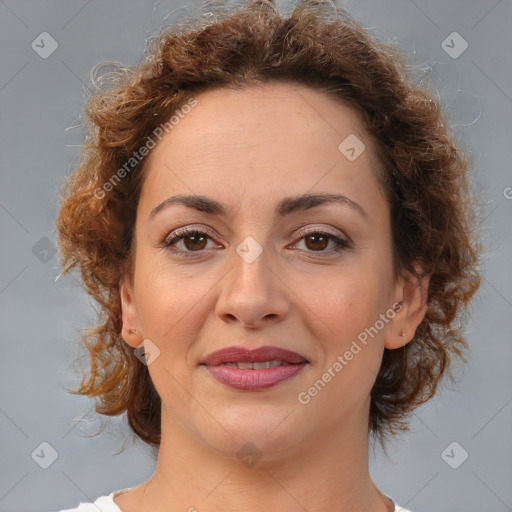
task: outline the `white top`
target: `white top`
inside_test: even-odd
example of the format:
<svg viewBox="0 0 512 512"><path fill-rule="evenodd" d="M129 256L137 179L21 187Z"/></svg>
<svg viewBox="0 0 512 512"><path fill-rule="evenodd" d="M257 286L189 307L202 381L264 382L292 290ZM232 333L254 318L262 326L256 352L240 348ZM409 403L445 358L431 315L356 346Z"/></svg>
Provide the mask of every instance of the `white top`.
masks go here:
<svg viewBox="0 0 512 512"><path fill-rule="evenodd" d="M114 491L107 496L102 496L96 499L94 503L88 502L81 502L78 508L62 510L58 512L99 512L97 511L106 512L122 512L120 508L114 502L113 498L120 494L131 490L135 487L129 487L118 491ZM410 512L409 510L401 507L395 503L395 512Z"/></svg>

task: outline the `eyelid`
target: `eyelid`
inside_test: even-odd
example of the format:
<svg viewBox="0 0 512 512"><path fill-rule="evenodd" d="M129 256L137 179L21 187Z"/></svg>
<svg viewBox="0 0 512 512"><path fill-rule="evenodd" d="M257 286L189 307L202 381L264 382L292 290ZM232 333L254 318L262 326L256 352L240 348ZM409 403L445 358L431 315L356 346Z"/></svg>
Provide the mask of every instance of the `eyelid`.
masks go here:
<svg viewBox="0 0 512 512"><path fill-rule="evenodd" d="M217 238L217 234L207 227L203 225L197 225L194 224L185 226L175 229L164 238L164 242L182 235L189 234L195 230L199 231L203 231L213 239ZM313 224L315 225L309 225L299 229L294 235L294 238L298 237L302 235L306 235L312 232L314 233L319 231L323 231L337 237L341 237L350 241L350 239L345 234L338 230L333 230L332 228Z"/></svg>
<svg viewBox="0 0 512 512"><path fill-rule="evenodd" d="M309 226L299 229L295 235L297 237L302 235L306 235L312 232L314 233L319 231L324 232L340 238L346 239L347 243L351 240L344 233L338 230L334 230L333 228L327 227L320 225L307 225Z"/></svg>
<svg viewBox="0 0 512 512"><path fill-rule="evenodd" d="M292 248L296 248L298 244L310 234L317 234L326 235L329 239L329 241L335 243L335 247L328 250L318 251L303 251L305 256L314 260L318 260L324 258L331 258L340 254L353 248L353 244L351 239L343 233L338 231L339 230L334 231L330 228L321 226L309 226L306 228L301 229L296 233L295 237L297 241L293 243Z"/></svg>
<svg viewBox="0 0 512 512"><path fill-rule="evenodd" d="M181 227L177 228L168 233L163 240L164 245L171 240L179 237L188 235L197 231L199 232L203 232L208 235L211 239L215 239L219 237L214 231L202 225L188 225Z"/></svg>
<svg viewBox="0 0 512 512"><path fill-rule="evenodd" d="M344 250L349 249L352 245L351 239L342 232L332 228L319 225L309 225L299 229L293 236L297 241L293 243L292 248L295 248L297 243L309 234L321 234L328 235L331 241L333 241L337 246L326 251L305 251L318 254L315 258L329 257ZM216 243L217 235L209 228L203 225L187 225L175 229L170 233L165 236L160 244L161 248L166 248L185 256L199 256L209 251L206 249L199 251L187 251L171 249L173 243L181 240L191 234L198 233L207 235L212 241Z"/></svg>

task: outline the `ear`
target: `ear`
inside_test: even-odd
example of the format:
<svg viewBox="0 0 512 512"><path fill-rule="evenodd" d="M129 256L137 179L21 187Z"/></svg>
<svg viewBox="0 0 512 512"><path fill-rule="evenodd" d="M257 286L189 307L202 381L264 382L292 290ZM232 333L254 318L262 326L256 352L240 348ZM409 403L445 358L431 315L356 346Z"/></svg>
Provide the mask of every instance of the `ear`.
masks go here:
<svg viewBox="0 0 512 512"><path fill-rule="evenodd" d="M120 294L122 318L122 330L121 335L125 342L132 347L136 348L142 343L143 337L141 330L138 311L135 299L131 277L128 271L121 280L120 283Z"/></svg>
<svg viewBox="0 0 512 512"><path fill-rule="evenodd" d="M422 276L422 270L419 266L415 266L417 276L408 271L404 271L398 280L395 295L397 307L394 307L396 313L386 334L385 341L385 347L389 349L396 349L404 346L412 340L415 334L417 328L424 318L427 310L427 306L429 279L429 276Z"/></svg>

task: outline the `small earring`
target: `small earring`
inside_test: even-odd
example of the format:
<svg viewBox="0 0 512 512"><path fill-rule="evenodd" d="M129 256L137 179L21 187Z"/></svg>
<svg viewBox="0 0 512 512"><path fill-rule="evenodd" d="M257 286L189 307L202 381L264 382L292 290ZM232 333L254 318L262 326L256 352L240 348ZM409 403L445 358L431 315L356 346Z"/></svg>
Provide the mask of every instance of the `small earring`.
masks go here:
<svg viewBox="0 0 512 512"><path fill-rule="evenodd" d="M404 333L401 329L399 332L399 336L402 337L404 336Z"/></svg>
<svg viewBox="0 0 512 512"><path fill-rule="evenodd" d="M134 329L129 329L129 333L132 334L137 334L138 331Z"/></svg>

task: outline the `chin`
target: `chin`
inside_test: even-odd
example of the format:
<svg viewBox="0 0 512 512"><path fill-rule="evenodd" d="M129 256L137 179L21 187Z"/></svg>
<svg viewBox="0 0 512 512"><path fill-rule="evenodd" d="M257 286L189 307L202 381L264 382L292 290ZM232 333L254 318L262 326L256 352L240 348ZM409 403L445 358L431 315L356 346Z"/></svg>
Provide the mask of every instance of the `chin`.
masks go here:
<svg viewBox="0 0 512 512"><path fill-rule="evenodd" d="M295 448L300 446L306 435L304 427L308 422L300 421L296 413L290 414L291 408L280 405L266 406L261 404L241 405L237 407L233 406L224 414L211 410L212 414L226 430L219 428L212 430L210 424L204 426L205 441L214 449L229 458L240 458L244 456L259 458L263 461L277 459L283 457Z"/></svg>

